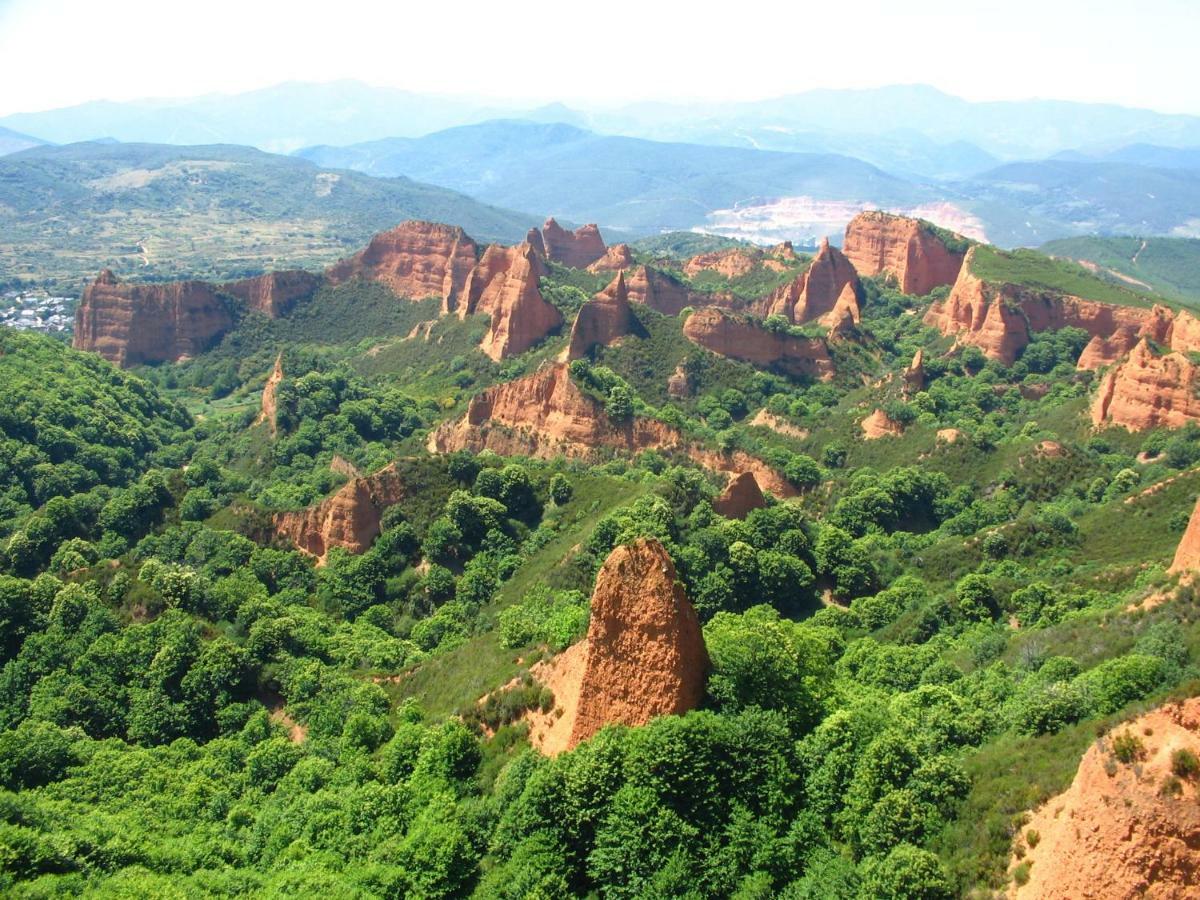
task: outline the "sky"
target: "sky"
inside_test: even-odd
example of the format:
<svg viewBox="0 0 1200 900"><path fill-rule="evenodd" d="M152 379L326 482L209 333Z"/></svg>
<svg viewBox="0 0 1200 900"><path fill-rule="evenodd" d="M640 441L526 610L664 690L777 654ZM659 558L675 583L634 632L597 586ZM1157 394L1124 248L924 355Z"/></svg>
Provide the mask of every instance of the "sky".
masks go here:
<svg viewBox="0 0 1200 900"><path fill-rule="evenodd" d="M754 100L817 88L865 88L923 82L970 100L1047 98L1112 103L1200 115L1200 77L1192 61L1200 28L1200 0L882 0L765 2L761 0L621 0L545 2L362 0L0 0L0 115L59 107L97 99L123 100L240 92L289 81L327 81L346 78L410 90L537 103L560 100L580 106L614 106L642 100Z"/></svg>

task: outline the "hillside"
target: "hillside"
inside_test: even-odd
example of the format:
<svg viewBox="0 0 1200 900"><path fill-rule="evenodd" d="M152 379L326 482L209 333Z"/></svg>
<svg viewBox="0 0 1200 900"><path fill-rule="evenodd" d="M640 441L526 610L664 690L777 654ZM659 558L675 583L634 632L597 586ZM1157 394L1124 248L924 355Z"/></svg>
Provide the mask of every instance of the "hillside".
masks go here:
<svg viewBox="0 0 1200 900"><path fill-rule="evenodd" d="M0 156L4 156L44 144L43 140L0 126Z"/></svg>
<svg viewBox="0 0 1200 900"><path fill-rule="evenodd" d="M1079 237L1048 242L1039 249L1046 254L1074 260L1103 277L1142 290L1151 289L1165 296L1189 303L1200 303L1200 239L1173 238L1097 237Z"/></svg>
<svg viewBox="0 0 1200 900"><path fill-rule="evenodd" d="M819 200L856 200L871 205L914 205L933 196L930 190L894 177L858 160L830 154L778 153L746 149L663 142L602 135L566 125L495 121L443 131L418 139L391 139L346 147L315 147L300 152L303 157L322 165L356 169L376 175L404 175L459 190L483 201L512 208L541 210L574 221L595 221L613 230L685 230L705 223L708 213L763 198L801 194Z"/></svg>
<svg viewBox="0 0 1200 900"><path fill-rule="evenodd" d="M979 175L958 187L972 198L972 208L991 224L989 235L994 242L1004 245L1015 243L1040 244L1051 239L1079 234L1144 234L1190 236L1200 231L1195 210L1200 209L1200 170L1155 168L1125 163L1053 161L1010 163ZM995 206L1021 211L1033 224L1032 228L1024 221L1004 221Z"/></svg>
<svg viewBox="0 0 1200 900"><path fill-rule="evenodd" d="M0 281L29 281L75 292L83 279L106 267L157 279L185 275L226 279L273 268L328 265L377 231L410 217L463 223L483 239L517 240L535 218L488 206L454 192L404 178L379 179L352 172L322 170L308 161L232 146L182 147L144 144L90 143L32 149L0 158Z"/></svg>
<svg viewBox="0 0 1200 900"><path fill-rule="evenodd" d="M543 226L534 245L484 248L461 228L416 221L384 231L325 271L222 284L156 282L104 273L86 291L74 350L50 338L0 332L0 811L0 892L5 895L473 897L761 897L941 900L1033 892L1047 879L1081 880L1062 860L1086 860L1089 883L1138 883L1173 859L1192 867L1200 759L1171 752L1194 747L1200 719L1169 702L1200 693L1200 472L1200 319L1038 251L1005 252L911 219L874 212L855 216L841 241L806 253L669 234L617 269L573 268L555 259L611 260L596 230ZM1102 824L1083 833L1053 815L1063 801ZM1131 803L1105 816L1096 786Z"/></svg>

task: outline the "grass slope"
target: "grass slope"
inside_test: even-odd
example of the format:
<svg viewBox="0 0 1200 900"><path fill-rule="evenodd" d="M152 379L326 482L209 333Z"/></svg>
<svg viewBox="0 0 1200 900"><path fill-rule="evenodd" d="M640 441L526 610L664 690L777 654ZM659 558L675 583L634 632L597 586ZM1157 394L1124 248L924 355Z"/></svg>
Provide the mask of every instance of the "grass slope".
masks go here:
<svg viewBox="0 0 1200 900"><path fill-rule="evenodd" d="M1200 303L1200 239L1191 238L1137 237L1079 237L1048 242L1039 249L1046 254L1101 266L1100 274L1108 279L1120 282L1122 278L1133 279L1166 296L1188 303Z"/></svg>

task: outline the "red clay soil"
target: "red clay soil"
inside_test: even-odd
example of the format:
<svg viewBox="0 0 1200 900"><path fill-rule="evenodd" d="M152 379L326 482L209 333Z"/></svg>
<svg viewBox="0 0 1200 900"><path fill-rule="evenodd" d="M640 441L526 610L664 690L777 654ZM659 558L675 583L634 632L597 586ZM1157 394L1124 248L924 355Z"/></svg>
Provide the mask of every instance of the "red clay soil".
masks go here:
<svg viewBox="0 0 1200 900"><path fill-rule="evenodd" d="M1200 756L1200 697L1169 704L1116 728L1087 749L1071 787L1036 810L1019 835L1013 866L1028 864L1028 883L1010 887L1009 897L1018 900L1132 900L1136 898L1175 900L1200 897L1200 800L1195 779L1176 779L1172 773L1172 754L1185 749ZM1113 753L1114 739L1128 735L1142 743L1140 758L1130 763L1120 762Z"/></svg>

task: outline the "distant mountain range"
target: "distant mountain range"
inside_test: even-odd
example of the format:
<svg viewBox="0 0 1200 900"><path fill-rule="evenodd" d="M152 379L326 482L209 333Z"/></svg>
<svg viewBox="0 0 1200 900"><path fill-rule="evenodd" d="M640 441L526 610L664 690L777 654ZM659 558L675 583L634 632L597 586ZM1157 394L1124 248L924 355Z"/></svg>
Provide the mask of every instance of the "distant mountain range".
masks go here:
<svg viewBox="0 0 1200 900"><path fill-rule="evenodd" d="M555 103L532 110L519 104L421 94L342 81L322 84L288 83L242 94L123 102L98 101L61 109L11 115L0 119L0 125L58 143L113 137L119 140L185 144L238 143L283 153L313 145L344 145L392 137L417 137L448 128L501 118L568 124L601 133L658 140L763 149L852 155L899 175L966 177L1005 160L1046 157L1064 151L1112 148L1141 143L1172 147L1200 147L1200 116L1171 115L1110 105L1041 100L974 103L922 85L901 85L868 90L819 90L753 102L731 103L638 103L614 109L578 109Z"/></svg>
<svg viewBox="0 0 1200 900"><path fill-rule="evenodd" d="M345 147L318 147L301 151L300 155L325 167L350 168L381 176L405 175L461 191L486 202L517 209L537 210L578 221L595 221L609 228L637 232L687 229L705 224L707 216L714 211L785 196L804 196L825 202L859 198L875 206L913 206L941 198L935 189L898 178L859 160L839 155L773 152L600 135L567 125L508 121L496 121L442 131L422 138L395 138Z"/></svg>
<svg viewBox="0 0 1200 900"><path fill-rule="evenodd" d="M37 138L0 126L0 157L44 144L45 142Z"/></svg>
<svg viewBox="0 0 1200 900"><path fill-rule="evenodd" d="M192 277L233 278L270 269L325 265L360 247L373 234L409 218L460 224L477 239L516 242L540 219L486 205L453 191L401 178L376 178L354 172L324 170L306 160L228 145L186 147L142 144L86 143L55 147L38 147L0 158L0 284L26 280L66 288L106 267L143 278Z"/></svg>

